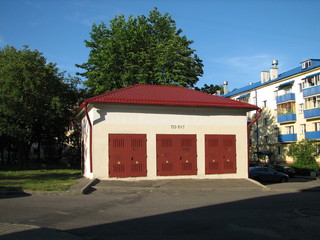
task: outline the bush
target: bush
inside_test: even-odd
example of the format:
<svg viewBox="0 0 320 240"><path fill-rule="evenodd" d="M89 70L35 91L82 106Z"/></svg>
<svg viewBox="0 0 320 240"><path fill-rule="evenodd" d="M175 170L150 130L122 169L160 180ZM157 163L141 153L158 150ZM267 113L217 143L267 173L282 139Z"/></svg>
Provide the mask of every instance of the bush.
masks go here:
<svg viewBox="0 0 320 240"><path fill-rule="evenodd" d="M315 154L317 149L316 144L315 142L305 139L301 141L296 143L292 143L289 147L288 157L289 156L293 157L294 163L290 165L292 167L300 169L308 169L312 170L317 171L319 170L319 166L317 162L316 163Z"/></svg>

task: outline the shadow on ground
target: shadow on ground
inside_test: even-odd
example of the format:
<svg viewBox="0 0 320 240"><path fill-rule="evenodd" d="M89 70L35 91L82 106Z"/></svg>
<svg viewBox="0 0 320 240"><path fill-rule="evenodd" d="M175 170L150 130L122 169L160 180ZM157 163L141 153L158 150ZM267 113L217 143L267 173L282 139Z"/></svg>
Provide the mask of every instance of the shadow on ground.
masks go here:
<svg viewBox="0 0 320 240"><path fill-rule="evenodd" d="M273 194L263 197L255 197L244 200L207 206L162 214L97 225L89 226L97 219L87 219L88 227L77 228L66 231L67 233L85 239L96 240L109 239L107 240L124 239L168 240L211 239L221 239L225 240L232 239L257 239L261 240L278 239L284 240L305 239L311 240L319 238L320 206L319 208L320 196L319 192L307 191L311 189L304 189L306 190L298 193ZM32 239L27 236L37 236L37 231L44 231L41 229L32 229L32 230L2 235L0 239ZM123 206L130 211L130 204ZM48 235L46 239L53 239ZM146 204L145 208L150 207ZM217 191L216 194L222 194ZM43 235L39 232L39 236Z"/></svg>
<svg viewBox="0 0 320 240"><path fill-rule="evenodd" d="M319 206L320 196L319 192L309 192L307 188L305 192L286 194L274 195L266 197L255 198L227 203L180 211L117 222L70 230L69 233L89 239L99 240L102 239L154 239L152 240L163 239L185 240L194 239L257 239L261 240L268 239L306 239L310 240L315 239L319 240L319 234L318 230L320 218L320 208Z"/></svg>
<svg viewBox="0 0 320 240"><path fill-rule="evenodd" d="M289 178L289 181L287 182L292 183L304 183L311 182L316 180L316 178L308 177L304 177L298 176L300 177L293 177ZM279 184L279 182L263 182L262 184L266 185Z"/></svg>
<svg viewBox="0 0 320 240"><path fill-rule="evenodd" d="M24 192L22 188L18 187L13 188L11 187L0 187L0 199L8 198L12 198L25 197L31 196L31 194Z"/></svg>

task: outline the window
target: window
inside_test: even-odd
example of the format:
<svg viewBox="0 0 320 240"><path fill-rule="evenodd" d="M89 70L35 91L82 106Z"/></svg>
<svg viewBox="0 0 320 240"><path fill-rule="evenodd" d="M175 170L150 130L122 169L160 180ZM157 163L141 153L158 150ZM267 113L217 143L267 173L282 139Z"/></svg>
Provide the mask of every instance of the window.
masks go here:
<svg viewBox="0 0 320 240"><path fill-rule="evenodd" d="M320 145L318 143L316 151L316 155L319 156L320 154Z"/></svg>
<svg viewBox="0 0 320 240"><path fill-rule="evenodd" d="M294 134L294 126L287 126L286 129L286 134Z"/></svg>
<svg viewBox="0 0 320 240"><path fill-rule="evenodd" d="M262 106L264 108L268 107L267 106L267 100L264 100Z"/></svg>
<svg viewBox="0 0 320 240"><path fill-rule="evenodd" d="M311 66L311 60L307 60L309 61L302 62L302 69L303 69L307 68Z"/></svg>
<svg viewBox="0 0 320 240"><path fill-rule="evenodd" d="M292 92L292 86L288 87L287 87L283 89L284 93L284 94L288 94Z"/></svg>
<svg viewBox="0 0 320 240"><path fill-rule="evenodd" d="M263 122L264 126L268 126L268 118L264 118Z"/></svg>
<svg viewBox="0 0 320 240"><path fill-rule="evenodd" d="M305 98L305 105L306 109L320 108L320 95L318 96L316 96Z"/></svg>
<svg viewBox="0 0 320 240"><path fill-rule="evenodd" d="M249 103L250 94L248 94L242 97L240 97L236 100L240 100L238 101Z"/></svg>
<svg viewBox="0 0 320 240"><path fill-rule="evenodd" d="M302 134L302 135L306 133L306 125L305 124L301 124L300 127L300 134Z"/></svg>
<svg viewBox="0 0 320 240"><path fill-rule="evenodd" d="M302 92L303 87L303 83L299 83L299 92Z"/></svg>
<svg viewBox="0 0 320 240"><path fill-rule="evenodd" d="M320 131L320 122L316 122L315 124L314 122L314 131Z"/></svg>
<svg viewBox="0 0 320 240"><path fill-rule="evenodd" d="M270 173L274 173L275 171L275 170L270 168L266 168L266 171Z"/></svg>
<svg viewBox="0 0 320 240"><path fill-rule="evenodd" d="M295 102L285 102L287 103L278 104L277 107L277 111L278 115L291 114L295 114Z"/></svg>
<svg viewBox="0 0 320 240"><path fill-rule="evenodd" d="M303 84L302 88L307 88L315 86L320 85L320 75L318 75L320 74L309 77L303 79Z"/></svg>
<svg viewBox="0 0 320 240"><path fill-rule="evenodd" d="M302 114L304 113L304 104L299 104L299 113Z"/></svg>
<svg viewBox="0 0 320 240"><path fill-rule="evenodd" d="M277 154L280 155L281 153L281 148L279 147L277 147Z"/></svg>

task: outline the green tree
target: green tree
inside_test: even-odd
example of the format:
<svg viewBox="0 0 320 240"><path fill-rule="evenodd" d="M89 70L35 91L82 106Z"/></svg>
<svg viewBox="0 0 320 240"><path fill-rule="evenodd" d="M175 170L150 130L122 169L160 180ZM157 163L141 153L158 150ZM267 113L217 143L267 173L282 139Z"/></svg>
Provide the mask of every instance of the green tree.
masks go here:
<svg viewBox="0 0 320 240"><path fill-rule="evenodd" d="M87 63L76 66L86 71L77 74L87 78L84 84L91 89L93 94L99 94L108 91L117 89L139 83L144 84L173 85L177 85L187 87L192 87L197 83L198 79L203 73L202 66L202 62L190 46L194 42L187 39L186 36L180 36L182 30L176 28L176 23L167 12L164 16L155 8L150 12L148 17L141 15L136 17L130 16L127 20L124 15L117 16L111 21L108 28L103 22L98 25L93 24L91 35L91 41L85 41L87 47L91 49Z"/></svg>
<svg viewBox="0 0 320 240"><path fill-rule="evenodd" d="M4 136L16 145L18 150L18 159L20 168L26 168L27 166L31 144L37 142L40 144L44 138L48 138L61 139L64 135L72 115L76 99L76 92L73 85L65 80L64 73L60 73L55 64L47 63L46 60L38 50L32 51L26 46L22 50L18 50L10 46L0 49L0 136ZM69 78L68 81L75 81Z"/></svg>
<svg viewBox="0 0 320 240"><path fill-rule="evenodd" d="M223 91L223 87L222 85L218 86L220 85L216 85L210 84L211 85L204 84L204 86L200 88L196 87L195 86L195 90L203 92L210 94L216 94L218 90L219 92L220 90L220 94L221 94L225 93Z"/></svg>
<svg viewBox="0 0 320 240"><path fill-rule="evenodd" d="M298 141L300 142L290 144L289 148L288 155L292 157L294 161L294 165L293 166L300 168L308 168L318 170L319 167L316 161L315 156L317 148L316 143L312 141L305 139L301 141Z"/></svg>

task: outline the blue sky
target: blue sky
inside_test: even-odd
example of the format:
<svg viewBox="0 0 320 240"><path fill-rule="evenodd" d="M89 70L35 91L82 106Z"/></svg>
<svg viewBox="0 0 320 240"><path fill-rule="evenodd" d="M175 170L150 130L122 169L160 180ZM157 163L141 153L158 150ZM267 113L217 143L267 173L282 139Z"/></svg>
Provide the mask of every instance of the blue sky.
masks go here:
<svg viewBox="0 0 320 240"><path fill-rule="evenodd" d="M75 68L75 64L87 62L89 50L85 47L84 40L89 40L92 24L103 22L107 23L117 15L122 14L126 16L148 15L155 5L161 13L170 13L176 22L178 28L182 29L187 38L194 41L193 47L204 64L204 74L196 85L200 87L204 84L219 85L228 80L230 90L244 86L251 82L257 82L260 78L260 71L269 70L273 59L279 59L279 72L283 72L299 66L300 62L312 58L320 58L320 22L319 17L320 1L315 0L192 0L67 0L0 0L0 48L10 45L20 49L26 44L32 49L38 49L50 62L57 63L60 70L64 70L73 75L82 69Z"/></svg>

